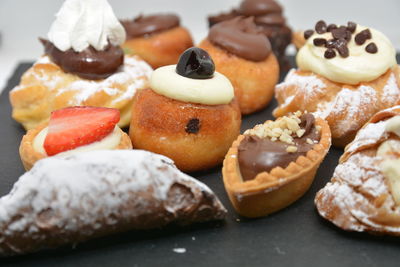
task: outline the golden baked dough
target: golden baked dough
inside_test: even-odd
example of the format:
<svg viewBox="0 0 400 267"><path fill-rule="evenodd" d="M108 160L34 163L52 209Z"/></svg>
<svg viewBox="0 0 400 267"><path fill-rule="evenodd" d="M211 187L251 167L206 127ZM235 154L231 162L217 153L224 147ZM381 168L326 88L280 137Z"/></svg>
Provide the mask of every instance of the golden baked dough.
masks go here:
<svg viewBox="0 0 400 267"><path fill-rule="evenodd" d="M276 86L275 93L278 102L278 106L273 113L275 117L280 117L292 112L299 110L312 112L316 117L321 117L327 120L332 132L333 144L339 147L343 147L353 140L356 133L376 112L396 105L400 100L400 68L397 65L375 80L370 82L364 82L354 86L345 84L336 83L316 74L299 70L293 70L289 72L284 82Z"/></svg>
<svg viewBox="0 0 400 267"><path fill-rule="evenodd" d="M359 131L353 142L346 147L345 152L341 158L330 182L316 194L315 203L320 215L342 229L350 231L367 232L400 236L400 205L396 204L390 189L389 183L387 177L383 174L381 164L385 159L377 154L378 149L383 142L390 140L400 140L395 134L386 132L386 123L389 118L400 115L400 106L399 106L379 112ZM398 149L392 156L400 158Z"/></svg>
<svg viewBox="0 0 400 267"><path fill-rule="evenodd" d="M229 150L224 160L222 172L224 185L230 200L236 210L240 215L253 218L267 215L286 207L301 197L309 188L315 176L317 169L327 153L331 144L331 134L327 122L317 117L314 125L321 127L320 133L321 137L319 143L315 144L312 150L308 151L306 155L298 157L295 162L291 162L285 169L278 167L273 168L270 172L263 172L258 174L253 180L243 181L238 160L238 148L245 135L240 135Z"/></svg>
<svg viewBox="0 0 400 267"><path fill-rule="evenodd" d="M36 151L35 151L33 147L33 143L35 138L44 128L48 126L48 123L46 122L33 129L29 130L23 137L19 149L19 153L25 170L29 171L33 166L35 162L48 156ZM121 133L121 140L119 144L115 149L132 149L132 144L130 139L128 135L119 128L117 128Z"/></svg>
<svg viewBox="0 0 400 267"><path fill-rule="evenodd" d="M274 93L274 88L279 78L279 65L277 60L272 52L265 60L258 62L249 61L229 53L222 49L213 45L208 39L204 39L198 46L208 52L212 58L215 64L216 70L226 76L231 82L235 90L235 96L238 100L242 114L249 114L259 110L266 106L272 98Z"/></svg>
<svg viewBox="0 0 400 267"><path fill-rule="evenodd" d="M187 49L193 46L193 42L190 34L186 28L182 27L175 27L175 28L148 36L129 39L122 45L126 53L140 56L155 69L162 66L176 64L181 54Z"/></svg>
<svg viewBox="0 0 400 267"><path fill-rule="evenodd" d="M306 42L306 41L304 37L304 31L297 31L292 33L292 42L298 51Z"/></svg>
<svg viewBox="0 0 400 267"><path fill-rule="evenodd" d="M136 90L148 86L148 80L152 70L143 60L136 56L125 56L124 65L118 72L103 80L86 80L72 74L66 73L57 65L51 62L47 56L44 56L38 61L22 76L20 84L13 89L10 93L10 99L13 110L12 116L15 120L22 124L26 130L32 129L43 123L47 122L52 111L66 107L73 106L91 106L115 108L120 110L121 119L118 125L121 127L129 126L132 100Z"/></svg>
<svg viewBox="0 0 400 267"><path fill-rule="evenodd" d="M147 150L164 155L172 159L180 170L187 171L194 171L206 169L213 167L221 163L225 155L232 143L240 133L241 117L239 108L235 99L230 104L220 105L206 105L184 102L176 100L160 95L149 89L145 89L139 91L134 98L132 113L132 121L130 127L130 135L134 148ZM191 132L188 128L190 120L197 120L199 127Z"/></svg>

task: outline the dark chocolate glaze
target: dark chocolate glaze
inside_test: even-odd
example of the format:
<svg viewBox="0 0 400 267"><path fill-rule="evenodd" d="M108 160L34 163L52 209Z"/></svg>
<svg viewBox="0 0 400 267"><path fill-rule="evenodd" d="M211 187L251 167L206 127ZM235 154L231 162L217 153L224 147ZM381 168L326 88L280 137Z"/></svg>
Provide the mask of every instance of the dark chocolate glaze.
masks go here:
<svg viewBox="0 0 400 267"><path fill-rule="evenodd" d="M118 46L109 45L102 51L98 51L91 46L81 52L75 52L72 48L64 52L60 50L49 41L41 38L40 40L44 47L45 53L49 56L51 60L66 72L74 74L84 79L95 80L104 79L110 76L116 72L124 62L124 54L122 49Z"/></svg>
<svg viewBox="0 0 400 267"><path fill-rule="evenodd" d="M153 34L165 31L180 26L180 21L179 17L173 14L154 14L156 15L143 16L141 15L132 20L122 20L121 22L125 29L127 34L127 38L135 38Z"/></svg>
<svg viewBox="0 0 400 267"><path fill-rule="evenodd" d="M254 19L252 18L236 17L236 18L216 24L210 30L208 37L212 43L223 48L233 54L251 61L261 61L267 58L271 51L271 45L266 37L254 23Z"/></svg>
<svg viewBox="0 0 400 267"><path fill-rule="evenodd" d="M227 13L223 13L213 16L209 16L208 19L210 27L217 23L239 16L254 16L256 24L261 27L262 31L268 38L271 44L272 50L278 59L282 71L288 70L289 64L285 56L286 47L291 43L292 37L291 29L286 25L286 21L282 13L283 11L282 7L274 0L243 0L238 9L234 9Z"/></svg>
<svg viewBox="0 0 400 267"><path fill-rule="evenodd" d="M241 142L238 149L238 160L243 181L253 180L260 172L270 172L273 168L278 167L286 168L290 163L295 161L298 157L306 154L315 145L306 143L308 138L314 141L320 141L320 134L316 129L314 124L315 120L312 114L305 114L301 117L302 121L300 125L302 129L305 129L305 134L300 138L294 138L294 142L298 149L297 152L291 153L287 152L286 149L289 145L279 141L272 142L269 138L260 138L256 136L246 136Z"/></svg>

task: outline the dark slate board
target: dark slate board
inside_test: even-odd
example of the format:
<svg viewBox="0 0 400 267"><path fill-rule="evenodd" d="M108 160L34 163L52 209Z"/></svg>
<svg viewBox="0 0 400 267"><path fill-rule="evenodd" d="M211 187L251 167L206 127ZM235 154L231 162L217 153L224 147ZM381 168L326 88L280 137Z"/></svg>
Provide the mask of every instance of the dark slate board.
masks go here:
<svg viewBox="0 0 400 267"><path fill-rule="evenodd" d="M344 232L323 219L317 214L313 201L316 192L329 181L343 150L332 148L320 168L311 189L298 201L286 209L264 218L251 220L239 217L231 207L223 186L220 167L208 172L192 174L211 187L227 208L229 212L225 222L215 222L183 228L171 227L160 230L139 232L135 231L102 238L77 245L74 249L70 246L29 255L0 260L0 265L9 266L176 266L325 266L400 266L400 240L392 237ZM18 84L20 76L32 64L24 63L18 66L0 98L0 196L7 194L14 183L23 172L18 153L18 147L24 131L18 124L11 119L11 109L8 97L8 91ZM243 118L242 129L247 129L272 117L271 112L276 105L274 101L263 111ZM185 248L187 252L180 254L174 252L173 248Z"/></svg>

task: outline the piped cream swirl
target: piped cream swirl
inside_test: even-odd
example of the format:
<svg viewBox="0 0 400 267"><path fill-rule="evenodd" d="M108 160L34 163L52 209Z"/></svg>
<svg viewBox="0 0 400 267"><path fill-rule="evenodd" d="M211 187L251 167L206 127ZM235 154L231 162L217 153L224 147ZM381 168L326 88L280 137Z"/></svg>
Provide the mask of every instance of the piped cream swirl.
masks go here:
<svg viewBox="0 0 400 267"><path fill-rule="evenodd" d="M150 82L151 89L157 93L170 98L181 101L209 105L229 104L234 97L234 90L232 85L228 79L223 75L217 72L215 72L213 77L209 79L195 79L187 78L176 73L176 65L169 65L171 66L166 66L156 69L152 74Z"/></svg>
<svg viewBox="0 0 400 267"><path fill-rule="evenodd" d="M356 32L352 36L352 38L348 44L349 52L349 57L345 58L338 55L332 59L328 59L323 56L326 50L325 46L315 46L313 42L315 38L323 38L327 40L332 39L332 34L329 32L322 34L315 33L307 40L306 44L302 47L297 55L296 61L299 68L304 71L310 71L318 74L334 82L349 84L357 84L361 82L368 82L377 78L383 74L389 69L396 65L396 51L389 39L382 33L374 29L369 28L373 39L368 40L362 45L357 45L354 39L356 34L367 28L357 24ZM378 52L374 54L366 52L365 47L373 41L378 48Z"/></svg>
<svg viewBox="0 0 400 267"><path fill-rule="evenodd" d="M75 52L80 52L91 46L100 51L104 50L109 42L113 45L117 46L121 44L125 41L126 35L125 30L116 17L112 9L107 0L66 0L57 14L56 19L53 23L48 34L48 38L60 51L66 51L72 48Z"/></svg>

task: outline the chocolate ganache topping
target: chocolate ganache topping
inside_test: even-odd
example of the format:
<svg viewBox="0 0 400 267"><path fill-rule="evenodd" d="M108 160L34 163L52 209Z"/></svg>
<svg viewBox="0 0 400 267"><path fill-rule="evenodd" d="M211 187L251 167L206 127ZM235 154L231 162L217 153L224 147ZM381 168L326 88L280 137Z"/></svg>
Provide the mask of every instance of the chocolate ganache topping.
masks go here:
<svg viewBox="0 0 400 267"><path fill-rule="evenodd" d="M46 53L54 63L61 67L66 72L71 73L85 79L95 80L104 79L115 73L123 63L124 59L124 54L120 46L115 46L110 44L102 51L98 51L91 46L90 46L81 52L75 52L72 48L64 52L60 50L49 41L41 38L40 40L44 47Z"/></svg>
<svg viewBox="0 0 400 267"><path fill-rule="evenodd" d="M144 16L141 15L136 18L132 20L124 20L120 22L124 27L127 33L128 38L133 38L140 37L168 30L179 26L180 22L179 17L173 14L158 14L154 15Z"/></svg>
<svg viewBox="0 0 400 267"><path fill-rule="evenodd" d="M290 163L295 161L299 156L306 155L307 152L312 149L315 143L319 142L320 138L320 134L315 125L315 119L313 115L307 112L300 117L300 123L298 124L300 132L292 134L291 145L276 138L261 137L251 134L246 136L241 142L238 149L238 158L241 174L244 181L253 180L260 172L268 172L277 167L286 168ZM272 129L272 132L279 132L281 131Z"/></svg>
<svg viewBox="0 0 400 267"><path fill-rule="evenodd" d="M267 58L271 51L271 45L266 37L254 23L254 19L252 18L236 17L236 18L216 24L210 30L208 37L212 43L223 48L229 52L245 59L253 61L261 61Z"/></svg>
<svg viewBox="0 0 400 267"><path fill-rule="evenodd" d="M239 7L238 12L243 15L248 16L254 16L265 15L275 13L282 13L282 7L276 2L272 0L244 0Z"/></svg>

